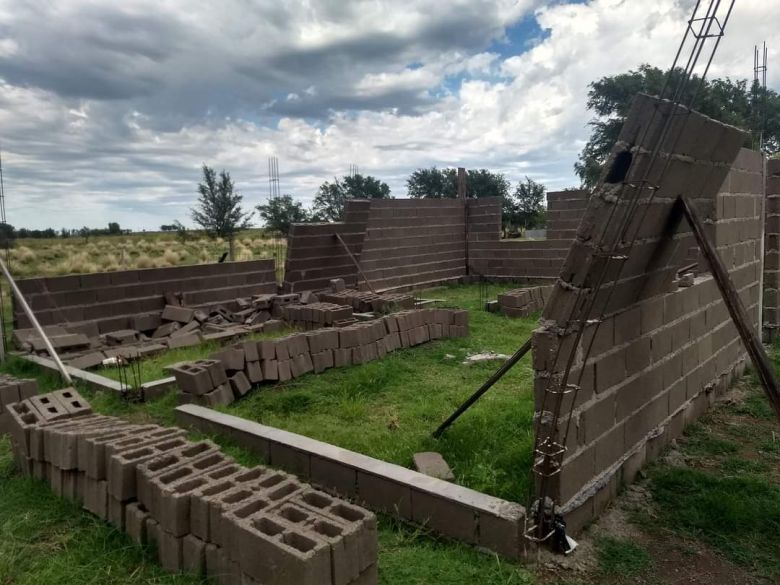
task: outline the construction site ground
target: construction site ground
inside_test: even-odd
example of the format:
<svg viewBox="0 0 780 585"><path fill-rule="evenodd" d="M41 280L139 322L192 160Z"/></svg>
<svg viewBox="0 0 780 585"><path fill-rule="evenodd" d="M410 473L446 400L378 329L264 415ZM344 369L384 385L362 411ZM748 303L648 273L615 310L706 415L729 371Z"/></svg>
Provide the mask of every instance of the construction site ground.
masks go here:
<svg viewBox="0 0 780 585"><path fill-rule="evenodd" d="M596 525L580 536L580 549L570 558L542 554L525 568L382 518L380 534L380 582L388 584L510 584L579 585L644 583L772 583L780 580L780 440L773 415L755 380L748 376L645 473L645 478L626 491ZM535 327L536 318L510 319L480 310L479 286L431 289L421 295L471 310L469 338L442 340L398 352L368 364L306 376L271 389L256 390L226 411L408 466L415 451L436 450L444 454L460 484L525 503L532 436L532 371L527 357L437 442L430 438L430 431L498 367L494 361L468 366L461 363L468 353L490 350L510 355ZM193 578L164 574L149 555L116 530L51 494L47 486L15 474L7 442L0 442L0 574L8 576L3 583L197 583ZM83 391L98 412L173 424L174 395L144 404L126 404L118 396ZM38 377L42 392L61 386L57 378L21 361L12 361L5 369L12 374ZM231 447L230 454L249 464L253 456ZM507 287L492 287L491 298Z"/></svg>

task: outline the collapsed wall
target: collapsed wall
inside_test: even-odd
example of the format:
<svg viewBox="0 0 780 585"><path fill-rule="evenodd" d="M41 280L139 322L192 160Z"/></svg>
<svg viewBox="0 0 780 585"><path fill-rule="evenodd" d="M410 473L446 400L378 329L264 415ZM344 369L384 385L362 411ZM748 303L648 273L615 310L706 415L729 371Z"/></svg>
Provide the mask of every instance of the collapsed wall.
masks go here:
<svg viewBox="0 0 780 585"><path fill-rule="evenodd" d="M670 104L640 95L636 100L606 168L611 169L591 200L538 329L534 334L535 395L538 441L548 437L566 443L559 470L545 480L537 479L537 489L546 482L547 494L559 504L574 532L601 512L622 484L632 482L637 471L682 432L743 369L746 355L714 281L709 274L696 278L692 286L678 288L675 271L686 261L692 240L689 228L675 208L676 195L683 193L693 200L754 324L758 328L763 157L759 153L740 148L744 133L695 113L683 110L673 126L682 135L669 156L669 136L649 176L654 182L668 155L672 160L650 204L645 195L631 225L639 231L636 246L620 245L616 253L627 255L622 272L596 243L601 233L614 234L619 217L630 203L618 197L624 184L637 183L648 163L650 142ZM569 381L580 389L563 395L558 426L552 429L551 394L560 388L565 362L572 350L577 323L572 320L580 292L596 285L597 270L587 268L592 264L604 270L605 282L597 296L596 307L606 307L599 323L588 321ZM628 176L608 181L626 151L635 157ZM664 115L652 115L657 106Z"/></svg>
<svg viewBox="0 0 780 585"><path fill-rule="evenodd" d="M238 297L277 292L273 260L255 260L240 262L232 262L61 276L20 279L16 283L42 326L66 323L73 325L83 324L86 331L104 333L132 328L132 318L138 315L155 313L161 314L166 305L166 294L180 295L183 304L192 307L205 307L234 300ZM18 329L28 328L32 325L14 297L14 326Z"/></svg>

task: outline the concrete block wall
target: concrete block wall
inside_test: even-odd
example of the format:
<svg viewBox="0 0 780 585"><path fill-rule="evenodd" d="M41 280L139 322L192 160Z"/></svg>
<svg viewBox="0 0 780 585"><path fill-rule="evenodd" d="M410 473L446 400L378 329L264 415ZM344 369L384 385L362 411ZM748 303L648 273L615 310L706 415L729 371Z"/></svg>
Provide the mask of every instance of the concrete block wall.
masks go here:
<svg viewBox="0 0 780 585"><path fill-rule="evenodd" d="M465 238L466 223L464 202L456 199L396 199L371 201L361 259L361 268L376 290L382 290L420 286L462 278L465 274L466 243Z"/></svg>
<svg viewBox="0 0 780 585"><path fill-rule="evenodd" d="M240 262L231 262L63 276L22 279L16 282L40 322L43 326L63 323L76 324L95 320L101 333L132 328L131 317L146 313L161 313L166 304L165 293L181 293L183 304L190 306L207 306L233 300L237 297L276 292L274 261L269 259ZM16 302L13 307L15 328L30 328L31 324Z"/></svg>
<svg viewBox="0 0 780 585"><path fill-rule="evenodd" d="M469 274L496 279L551 279L556 277L567 254L577 226L582 217L587 199L587 191L576 190L548 193L548 224L546 240L501 240L501 201L499 197L467 200L468 242L468 262Z"/></svg>
<svg viewBox="0 0 780 585"><path fill-rule="evenodd" d="M777 335L777 331L780 326L780 159L767 160L766 167L766 205L765 209L764 274L763 323L765 338L772 341Z"/></svg>
<svg viewBox="0 0 780 585"><path fill-rule="evenodd" d="M212 582L275 585L372 585L378 583L378 550L376 517L369 511L299 481L295 476L263 466L244 468L209 441L189 442L183 429L130 423L115 417L93 414L90 405L72 388L11 403L9 431L15 459L24 475L47 481L56 494L83 505L86 510L126 532L139 545L149 545L166 571L211 578Z"/></svg>
<svg viewBox="0 0 780 585"><path fill-rule="evenodd" d="M333 234L341 233L366 276L376 290L406 289L457 280L469 274L508 279L555 278L566 255L576 226L581 217L587 197L585 190L548 193L549 217L548 240L524 241L501 241L501 198L458 199L420 199L352 200L347 202L344 222L294 225L288 238L288 254L285 277L285 291L317 290L326 288L330 279L343 278L347 286L366 288L356 268Z"/></svg>
<svg viewBox="0 0 780 585"><path fill-rule="evenodd" d="M546 212L547 222L547 240L574 240L576 232L586 208L589 190L571 190L547 193L547 208Z"/></svg>
<svg viewBox="0 0 780 585"><path fill-rule="evenodd" d="M345 217L343 222L311 224L293 224L287 239L287 253L283 288L285 292L298 292L306 290L317 290L326 288L331 279L342 278L347 286L353 287L357 283L358 273L354 263L334 234L340 234L354 256L359 261L362 255L369 210L372 202L368 200L349 200L345 206Z"/></svg>
<svg viewBox="0 0 780 585"><path fill-rule="evenodd" d="M640 220L638 246L624 252L629 256L609 302L606 295L596 307L606 306L606 315L598 327L587 326L569 382L579 386L579 391L563 397L562 417L554 430L549 423L536 426L541 437L554 436L561 442L569 425L561 471L546 482L574 532L598 515L616 494L621 484L632 482L640 466L652 459L706 409L717 391L723 390L744 370L745 352L714 282L709 275L698 277L692 286L678 289L674 277L677 268L687 257L691 239L686 224L674 225L673 207L677 193L684 192L695 199L695 203L756 327L758 323L762 186L760 154L741 149L742 132L694 113L678 117L683 124L671 168L661 181L654 200ZM614 225L607 220L619 186L604 182L594 193L560 277L542 317L545 325L534 333L534 359L537 414L541 412L546 390L558 379L573 342L569 320L577 291L592 285L592 273L583 266L606 260L595 257L591 237ZM611 160L615 160L622 148L630 148L639 136L650 136L654 132L652 111L658 102L642 96L635 103ZM588 360L583 363L583 348L593 343ZM616 273L608 267L607 282L615 282ZM632 147L636 156L642 156L642 148ZM548 393L545 411L551 406Z"/></svg>
<svg viewBox="0 0 780 585"><path fill-rule="evenodd" d="M176 407L176 422L205 434L229 437L238 444L256 454L267 464L292 472L322 489L357 502L370 509L421 526L438 534L517 560L526 557L528 542L523 537L525 514L523 506L449 482L307 437L193 404Z"/></svg>

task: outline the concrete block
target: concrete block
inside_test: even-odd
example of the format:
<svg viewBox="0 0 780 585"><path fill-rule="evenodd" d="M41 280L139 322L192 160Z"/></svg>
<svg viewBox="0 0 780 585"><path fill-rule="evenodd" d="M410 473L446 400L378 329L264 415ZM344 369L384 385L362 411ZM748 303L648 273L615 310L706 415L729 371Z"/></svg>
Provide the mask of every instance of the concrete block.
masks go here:
<svg viewBox="0 0 780 585"><path fill-rule="evenodd" d="M161 316L162 320L176 322L183 324L187 324L194 319L194 310L190 308L172 305L169 304L165 306Z"/></svg>
<svg viewBox="0 0 780 585"><path fill-rule="evenodd" d="M125 523L126 531L132 540L137 544L143 546L147 544L146 525L149 514L147 510L137 502L131 502L126 505L125 510Z"/></svg>
<svg viewBox="0 0 780 585"><path fill-rule="evenodd" d="M240 398L247 394L251 390L252 384L242 370L230 377L230 385L233 391L235 398Z"/></svg>

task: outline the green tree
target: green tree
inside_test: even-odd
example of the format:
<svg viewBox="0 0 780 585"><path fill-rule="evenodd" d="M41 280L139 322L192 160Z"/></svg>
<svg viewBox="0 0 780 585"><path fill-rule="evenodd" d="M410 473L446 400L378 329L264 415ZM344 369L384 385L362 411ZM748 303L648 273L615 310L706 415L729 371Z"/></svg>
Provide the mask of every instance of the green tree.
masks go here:
<svg viewBox="0 0 780 585"><path fill-rule="evenodd" d="M290 225L294 223L300 223L305 222L309 219L308 215L301 202L294 200L291 195L283 195L283 196L271 199L265 204L257 206L258 213L265 223L265 226L271 230L278 231L285 235L289 233Z"/></svg>
<svg viewBox="0 0 780 585"><path fill-rule="evenodd" d="M109 222L108 225L108 234L111 235L120 235L122 232L121 228L119 223L115 222Z"/></svg>
<svg viewBox="0 0 780 585"><path fill-rule="evenodd" d="M591 136L579 156L575 169L584 187L591 188L598 182L602 167L619 133L633 98L639 92L658 96L663 89L667 73L659 68L643 65L636 69L623 74L604 77L590 84L587 106L596 116L588 123L592 129ZM746 146L751 146L762 125L764 129L764 151L770 156L780 151L780 97L775 91L751 85L745 80L717 79L704 82L698 92L700 81L695 75L688 84L681 102L690 103L696 93L693 107L698 111L713 118L751 131L751 137L746 140ZM681 79L681 69L672 73L669 87L676 87ZM765 103L765 121L756 116L756 103Z"/></svg>
<svg viewBox="0 0 780 585"><path fill-rule="evenodd" d="M198 186L199 198L196 206L191 211L193 220L202 227L208 236L212 238L220 237L228 240L232 254L233 242L236 234L249 227L252 213L245 213L241 206L243 198L236 190L228 172L222 170L219 174L219 178L213 169L204 164L202 168L203 180Z"/></svg>
<svg viewBox="0 0 780 585"><path fill-rule="evenodd" d="M511 214L511 224L527 229L532 229L541 225L544 221L544 202L546 194L546 190L545 186L533 180L526 176L524 180L518 182L512 199Z"/></svg>
<svg viewBox="0 0 780 585"><path fill-rule="evenodd" d="M457 198L457 170L453 168L440 169L434 166L430 168L418 169L411 174L407 181L407 190L410 198ZM470 198L489 197L505 197L509 196L510 183L502 173L495 173L483 168L476 170L468 170L466 178L466 196Z"/></svg>
<svg viewBox="0 0 780 585"><path fill-rule="evenodd" d="M319 221L340 221L343 216L345 201L349 199L387 199L391 198L390 188L387 184L369 175L356 174L349 176L345 176L340 179L334 178L333 182L324 182L319 188L313 202L312 218Z"/></svg>
<svg viewBox="0 0 780 585"><path fill-rule="evenodd" d="M410 198L454 198L458 197L457 188L457 170L453 168L440 169L435 167L416 169L407 180L407 190ZM513 203L510 192L511 184L504 174L490 171L486 169L467 170L466 177L466 198L495 197L502 197L502 223L507 224L511 222L512 208Z"/></svg>

